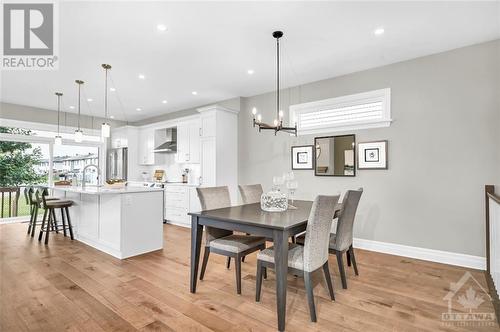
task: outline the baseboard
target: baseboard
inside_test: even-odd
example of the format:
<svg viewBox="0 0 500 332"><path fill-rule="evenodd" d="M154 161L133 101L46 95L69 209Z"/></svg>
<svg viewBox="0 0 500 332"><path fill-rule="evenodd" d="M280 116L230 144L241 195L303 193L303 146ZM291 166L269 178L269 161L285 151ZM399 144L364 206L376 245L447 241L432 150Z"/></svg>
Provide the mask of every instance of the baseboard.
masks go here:
<svg viewBox="0 0 500 332"><path fill-rule="evenodd" d="M486 270L486 257L474 256L465 254L443 251L397 244L381 242L377 241L355 238L353 244L354 248L362 249L377 252L429 261L446 264L482 270Z"/></svg>

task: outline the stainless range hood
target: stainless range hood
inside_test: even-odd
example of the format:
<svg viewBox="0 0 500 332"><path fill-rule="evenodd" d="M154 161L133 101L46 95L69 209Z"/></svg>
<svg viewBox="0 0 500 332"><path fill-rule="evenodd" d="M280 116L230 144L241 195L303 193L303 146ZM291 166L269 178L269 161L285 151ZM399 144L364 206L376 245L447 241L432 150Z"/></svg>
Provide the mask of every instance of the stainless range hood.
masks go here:
<svg viewBox="0 0 500 332"><path fill-rule="evenodd" d="M161 129L155 130L155 136L154 145L155 147L153 151L156 153L173 153L177 152L177 127Z"/></svg>

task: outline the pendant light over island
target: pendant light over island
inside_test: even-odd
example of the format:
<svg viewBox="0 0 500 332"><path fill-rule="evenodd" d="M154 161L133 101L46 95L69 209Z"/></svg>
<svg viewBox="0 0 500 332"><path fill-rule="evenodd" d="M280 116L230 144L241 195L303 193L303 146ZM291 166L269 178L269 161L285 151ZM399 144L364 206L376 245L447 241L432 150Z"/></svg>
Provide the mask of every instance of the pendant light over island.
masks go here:
<svg viewBox="0 0 500 332"><path fill-rule="evenodd" d="M79 143L83 141L83 132L81 129L80 125L81 105L81 85L84 84L84 81L80 80L75 80L75 83L77 83L78 87L78 128L79 129L75 130L75 138L74 136L75 142Z"/></svg>

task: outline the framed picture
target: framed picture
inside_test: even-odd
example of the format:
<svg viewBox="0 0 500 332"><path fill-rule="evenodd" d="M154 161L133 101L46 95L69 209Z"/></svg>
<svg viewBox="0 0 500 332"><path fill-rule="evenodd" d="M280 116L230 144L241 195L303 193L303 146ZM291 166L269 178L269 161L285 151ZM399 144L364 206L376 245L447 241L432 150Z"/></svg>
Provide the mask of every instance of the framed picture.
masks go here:
<svg viewBox="0 0 500 332"><path fill-rule="evenodd" d="M388 156L387 147L388 143L387 139L382 141L378 141L358 143L358 169L388 169Z"/></svg>
<svg viewBox="0 0 500 332"><path fill-rule="evenodd" d="M310 170L314 169L314 155L313 157L314 145L308 145L306 146L291 146L291 150L292 170Z"/></svg>

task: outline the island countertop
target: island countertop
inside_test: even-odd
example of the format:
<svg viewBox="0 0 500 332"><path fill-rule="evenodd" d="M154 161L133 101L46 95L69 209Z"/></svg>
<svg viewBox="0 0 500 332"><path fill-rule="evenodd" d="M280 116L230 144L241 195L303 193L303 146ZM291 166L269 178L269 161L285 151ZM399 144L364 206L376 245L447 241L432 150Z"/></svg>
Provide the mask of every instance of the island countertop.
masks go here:
<svg viewBox="0 0 500 332"><path fill-rule="evenodd" d="M83 188L80 186L51 186L50 188L54 190L59 190L69 192L85 194L96 195L122 194L135 193L139 193L154 192L163 191L163 188L157 188L134 186L126 186L123 188L109 188L101 186L102 187L92 186L90 185Z"/></svg>

